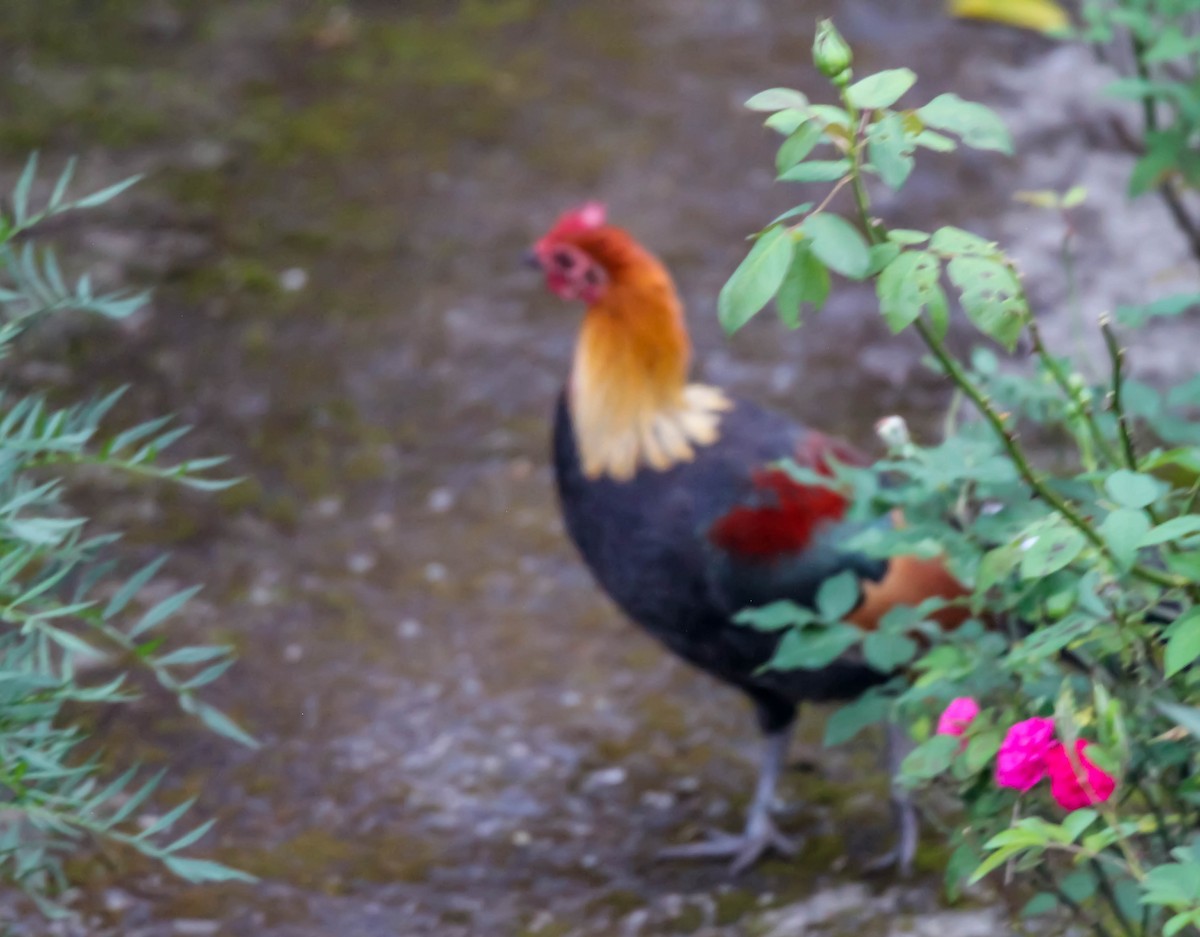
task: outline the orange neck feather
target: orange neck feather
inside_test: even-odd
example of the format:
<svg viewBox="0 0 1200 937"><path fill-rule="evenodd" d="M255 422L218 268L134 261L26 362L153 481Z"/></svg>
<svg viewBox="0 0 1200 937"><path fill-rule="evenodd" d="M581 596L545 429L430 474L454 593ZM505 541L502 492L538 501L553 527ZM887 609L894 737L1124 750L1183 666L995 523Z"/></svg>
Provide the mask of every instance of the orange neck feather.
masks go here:
<svg viewBox="0 0 1200 937"><path fill-rule="evenodd" d="M717 439L718 411L730 407L718 390L687 384L691 348L684 321L683 309L669 273L659 261L620 229L606 227L580 234L574 242L605 267L609 278L607 291L586 313L576 350L570 385L570 404L584 471L590 478L606 475L626 481L643 465L661 471L694 456L694 446L709 444Z"/></svg>

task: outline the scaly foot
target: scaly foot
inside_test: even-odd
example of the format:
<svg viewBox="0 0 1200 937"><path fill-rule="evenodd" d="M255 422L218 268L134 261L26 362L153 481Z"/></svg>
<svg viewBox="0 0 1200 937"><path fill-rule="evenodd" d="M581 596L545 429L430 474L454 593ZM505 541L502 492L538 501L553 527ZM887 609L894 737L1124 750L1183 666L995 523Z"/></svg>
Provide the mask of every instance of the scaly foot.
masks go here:
<svg viewBox="0 0 1200 937"><path fill-rule="evenodd" d="M780 832L768 818L764 821L760 819L740 835L717 833L703 841L664 849L658 853L659 860L694 859L732 859L730 873L736 875L755 864L767 853L772 850L786 857L796 856L798 845Z"/></svg>

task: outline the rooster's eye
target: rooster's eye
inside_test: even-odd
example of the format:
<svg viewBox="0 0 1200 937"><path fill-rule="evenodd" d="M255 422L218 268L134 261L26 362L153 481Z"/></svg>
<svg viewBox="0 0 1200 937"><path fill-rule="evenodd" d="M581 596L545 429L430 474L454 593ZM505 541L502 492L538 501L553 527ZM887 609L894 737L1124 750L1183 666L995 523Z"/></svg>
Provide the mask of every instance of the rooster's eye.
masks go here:
<svg viewBox="0 0 1200 937"><path fill-rule="evenodd" d="M556 266L563 270L569 270L575 265L575 258L568 251L560 251L553 254L553 260Z"/></svg>

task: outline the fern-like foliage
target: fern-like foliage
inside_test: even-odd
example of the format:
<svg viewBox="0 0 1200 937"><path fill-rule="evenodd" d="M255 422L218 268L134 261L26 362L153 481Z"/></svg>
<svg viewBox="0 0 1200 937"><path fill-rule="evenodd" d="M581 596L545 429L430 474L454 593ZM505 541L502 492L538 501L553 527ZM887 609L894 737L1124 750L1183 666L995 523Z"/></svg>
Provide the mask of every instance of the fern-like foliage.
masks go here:
<svg viewBox="0 0 1200 937"><path fill-rule="evenodd" d="M213 825L211 820L180 831L190 800L152 821L141 822L163 773L146 774L136 765L112 772L104 755L82 756L86 733L62 719L64 704L111 706L136 699L134 670L146 672L213 731L249 746L255 740L198 694L233 664L232 648L210 645L171 647L161 632L200 587L187 588L149 605L138 600L167 559L161 555L126 579L118 578L113 534L93 535L87 518L73 512L63 497L80 468L175 482L195 489L216 490L235 483L205 474L224 461L221 457L165 462L164 454L188 429L163 416L114 433L104 428L123 390L63 407L50 405L41 395L19 395L0 384L0 881L22 888L50 915L60 912L53 899L65 887L62 858L98 839L120 844L162 861L172 871L192 881L249 878L218 863L182 855ZM55 215L102 206L138 180L129 179L83 198L67 199L74 162L58 177L45 204L35 210L31 203L38 165L36 155L29 160L0 216L0 359L15 352L15 340L34 322L56 312L83 311L119 319L145 302L145 293L95 291L87 274L69 283L53 250L37 243L38 226Z"/></svg>

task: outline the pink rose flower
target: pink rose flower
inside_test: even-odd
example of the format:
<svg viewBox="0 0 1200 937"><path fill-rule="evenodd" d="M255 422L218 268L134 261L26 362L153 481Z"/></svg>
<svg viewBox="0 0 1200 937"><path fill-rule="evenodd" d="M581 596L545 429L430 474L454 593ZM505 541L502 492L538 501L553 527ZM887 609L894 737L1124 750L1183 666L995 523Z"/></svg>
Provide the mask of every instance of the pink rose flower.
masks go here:
<svg viewBox="0 0 1200 937"><path fill-rule="evenodd" d="M1046 758L1047 753L1054 743L1054 722L1052 718L1036 717L1014 724L1008 731L997 754L995 778L998 785L1027 792L1047 775Z"/></svg>
<svg viewBox="0 0 1200 937"><path fill-rule="evenodd" d="M936 733L957 736L963 735L970 724L980 712L980 707L974 699L969 697L959 697L950 702L938 720Z"/></svg>
<svg viewBox="0 0 1200 937"><path fill-rule="evenodd" d="M1051 780L1051 793L1060 806L1066 810L1071 811L1108 800L1117 786L1114 778L1098 767L1086 757L1085 752L1089 744L1082 739L1077 739L1075 743L1076 758L1079 766L1078 771L1072 763L1066 746L1060 743L1053 745L1045 755L1045 764Z"/></svg>

